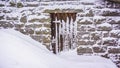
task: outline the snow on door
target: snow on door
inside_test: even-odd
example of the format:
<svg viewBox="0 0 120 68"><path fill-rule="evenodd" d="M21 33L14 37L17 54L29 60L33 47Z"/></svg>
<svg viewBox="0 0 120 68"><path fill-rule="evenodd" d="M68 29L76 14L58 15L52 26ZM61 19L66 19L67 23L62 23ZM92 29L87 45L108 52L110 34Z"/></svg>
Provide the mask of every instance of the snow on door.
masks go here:
<svg viewBox="0 0 120 68"><path fill-rule="evenodd" d="M76 13L50 13L51 21L51 40L52 38L51 44L53 53L55 53L55 54L61 51L66 50L72 49L76 47L74 46L77 46L77 42L75 41L77 41L76 37L77 33L77 26L76 17Z"/></svg>

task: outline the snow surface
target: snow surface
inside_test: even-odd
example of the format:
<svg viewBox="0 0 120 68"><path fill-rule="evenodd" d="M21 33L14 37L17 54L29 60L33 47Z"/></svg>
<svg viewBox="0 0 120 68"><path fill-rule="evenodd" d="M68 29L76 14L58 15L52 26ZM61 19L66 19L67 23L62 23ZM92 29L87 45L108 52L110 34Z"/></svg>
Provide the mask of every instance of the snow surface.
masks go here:
<svg viewBox="0 0 120 68"><path fill-rule="evenodd" d="M1 29L0 32L0 68L118 68L108 59L107 59L97 56L80 56L76 55L76 50L72 50L67 52L61 52L60 54L56 55L53 54L48 50L40 43L21 33L12 29Z"/></svg>

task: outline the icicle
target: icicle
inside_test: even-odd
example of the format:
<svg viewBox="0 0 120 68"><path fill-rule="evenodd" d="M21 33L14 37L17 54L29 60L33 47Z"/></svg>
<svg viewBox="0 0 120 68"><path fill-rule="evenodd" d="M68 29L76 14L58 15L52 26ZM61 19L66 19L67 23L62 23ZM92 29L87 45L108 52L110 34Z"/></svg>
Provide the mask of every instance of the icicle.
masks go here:
<svg viewBox="0 0 120 68"><path fill-rule="evenodd" d="M69 33L69 20L68 22L69 18L67 16L66 26L66 30L67 36Z"/></svg>
<svg viewBox="0 0 120 68"><path fill-rule="evenodd" d="M52 45L55 45L55 52L57 53L61 51L62 50L68 50L74 47L74 45L76 42L75 43L76 39L75 41L77 34L77 26L76 17L76 13L51 13L51 19L52 17L51 22L52 26L51 29L53 33L50 34L53 35L52 37L56 36L54 37L56 38L51 40L55 40L55 44ZM54 29L52 29L53 26Z"/></svg>
<svg viewBox="0 0 120 68"><path fill-rule="evenodd" d="M61 41L60 43L61 39L60 41L61 29L61 22L59 22L59 44L58 42L59 46L59 53L61 49Z"/></svg>
<svg viewBox="0 0 120 68"><path fill-rule="evenodd" d="M62 19L62 23L63 29L62 27L63 35L62 33L63 37L63 49L64 51L66 46L65 45L65 23Z"/></svg>
<svg viewBox="0 0 120 68"><path fill-rule="evenodd" d="M56 45L56 55L58 52L58 36L57 25L57 18L55 18L55 23L54 21L55 24L56 32L55 36L56 34L55 40L56 40L55 44L56 43L55 47Z"/></svg>

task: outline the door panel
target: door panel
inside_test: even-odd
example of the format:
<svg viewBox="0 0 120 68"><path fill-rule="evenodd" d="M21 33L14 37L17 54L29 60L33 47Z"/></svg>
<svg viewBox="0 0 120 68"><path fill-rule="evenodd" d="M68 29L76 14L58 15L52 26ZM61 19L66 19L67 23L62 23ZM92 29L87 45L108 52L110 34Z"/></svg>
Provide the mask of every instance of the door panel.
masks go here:
<svg viewBox="0 0 120 68"><path fill-rule="evenodd" d="M77 43L75 41L76 37L77 31L76 27L78 27L74 25L78 24L76 22L76 13L50 13L51 21L51 40L52 40L51 44L52 48L54 54L55 52L55 54L61 51L70 49L74 48L75 45L73 45Z"/></svg>

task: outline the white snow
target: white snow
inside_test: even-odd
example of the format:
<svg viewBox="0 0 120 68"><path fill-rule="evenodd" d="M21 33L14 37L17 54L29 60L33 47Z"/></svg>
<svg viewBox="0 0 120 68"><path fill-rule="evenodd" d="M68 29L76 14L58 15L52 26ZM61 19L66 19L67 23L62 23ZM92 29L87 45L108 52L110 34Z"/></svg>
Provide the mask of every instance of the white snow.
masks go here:
<svg viewBox="0 0 120 68"><path fill-rule="evenodd" d="M47 19L49 17L42 15L38 16L40 15L29 15L28 18L28 20L36 19L40 19L44 18Z"/></svg>
<svg viewBox="0 0 120 68"><path fill-rule="evenodd" d="M99 25L97 26L99 27L111 27L111 24L107 23L103 23Z"/></svg>
<svg viewBox="0 0 120 68"><path fill-rule="evenodd" d="M110 37L105 37L107 38L103 38L103 41L115 40L116 40L116 38Z"/></svg>
<svg viewBox="0 0 120 68"><path fill-rule="evenodd" d="M6 16L16 18L19 16L19 13L15 12L11 13L6 14Z"/></svg>
<svg viewBox="0 0 120 68"><path fill-rule="evenodd" d="M120 30L114 30L110 31L110 33L119 34L120 34Z"/></svg>
<svg viewBox="0 0 120 68"><path fill-rule="evenodd" d="M27 36L22 34L22 33L19 32L11 29L1 29L0 32L0 68L81 68L79 67L84 68L118 68L108 59L107 59L97 56L80 56L76 55L75 50L67 52L64 52L59 55L57 55L57 56L48 51L43 45L39 43Z"/></svg>
<svg viewBox="0 0 120 68"><path fill-rule="evenodd" d="M79 22L87 22L85 21L94 22L92 20L87 17L85 17Z"/></svg>

